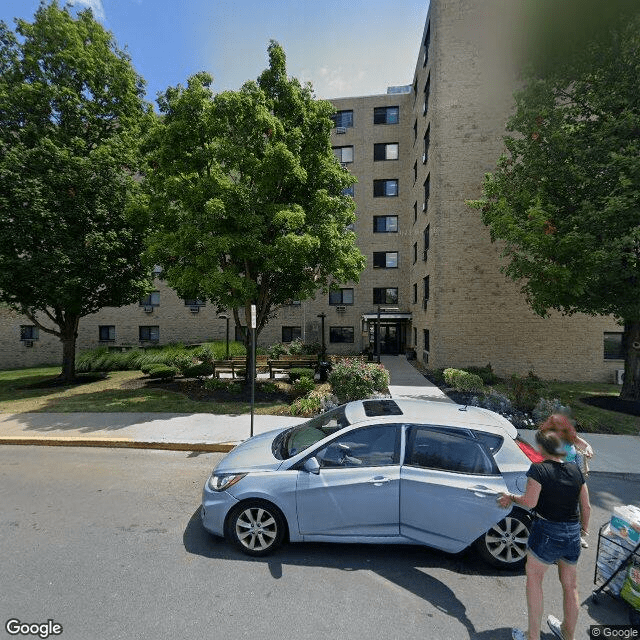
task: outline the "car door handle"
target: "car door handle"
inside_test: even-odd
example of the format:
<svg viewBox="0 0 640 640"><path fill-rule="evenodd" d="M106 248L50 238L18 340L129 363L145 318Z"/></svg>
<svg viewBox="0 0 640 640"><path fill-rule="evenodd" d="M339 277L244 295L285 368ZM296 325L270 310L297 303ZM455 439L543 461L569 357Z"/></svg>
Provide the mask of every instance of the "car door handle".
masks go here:
<svg viewBox="0 0 640 640"><path fill-rule="evenodd" d="M473 487L468 487L468 490L476 494L486 496L498 496L501 492L494 490L484 486L475 486Z"/></svg>
<svg viewBox="0 0 640 640"><path fill-rule="evenodd" d="M380 486L384 484L388 484L392 480L390 478L382 476L377 476L372 478L369 482L377 486Z"/></svg>

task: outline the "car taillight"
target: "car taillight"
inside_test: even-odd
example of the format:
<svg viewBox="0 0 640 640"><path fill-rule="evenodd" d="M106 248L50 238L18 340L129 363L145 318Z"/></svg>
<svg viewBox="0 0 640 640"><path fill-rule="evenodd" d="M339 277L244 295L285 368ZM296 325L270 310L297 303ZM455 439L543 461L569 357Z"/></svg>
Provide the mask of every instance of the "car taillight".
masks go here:
<svg viewBox="0 0 640 640"><path fill-rule="evenodd" d="M525 441L519 437L516 437L516 442L519 447L530 460L534 463L542 462L545 458L535 448Z"/></svg>

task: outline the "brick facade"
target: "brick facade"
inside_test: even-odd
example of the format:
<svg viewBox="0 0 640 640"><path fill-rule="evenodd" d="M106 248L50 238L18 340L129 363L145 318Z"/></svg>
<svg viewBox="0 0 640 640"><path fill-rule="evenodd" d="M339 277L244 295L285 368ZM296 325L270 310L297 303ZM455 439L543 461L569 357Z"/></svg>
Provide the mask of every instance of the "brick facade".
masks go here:
<svg viewBox="0 0 640 640"><path fill-rule="evenodd" d="M358 213L354 229L367 264L358 285L345 284L344 302L319 293L315 299L282 308L260 336L260 344L267 345L299 333L305 342L321 342L321 314L325 313L325 339L329 353L356 353L373 346L378 312L381 318L380 351L399 352L415 347L418 359L431 367L491 364L498 374L534 372L544 378L613 381L613 370L623 367L621 360L604 360L603 332L622 330L611 318L553 314L545 320L532 314L516 285L501 274L500 246L491 243L478 211L465 206L465 200L480 197L483 174L494 169L503 147L504 124L512 104L519 29L517 17L504 10L491 14L493 4L488 0L431 0L411 85L380 95L331 100L339 112L353 112L331 135L336 153L358 180L353 190ZM80 321L78 349L107 345L142 345L140 327L158 327L158 343L181 342L192 343L225 338L226 321L219 319L213 304L191 308L163 283L156 281L160 304L147 309L138 303L117 309L105 309ZM61 362L61 346L57 339L41 331L30 347L20 337L20 325L31 324L16 314L0 308L0 369ZM155 335L155 329L144 330L146 336ZM513 11L518 2L506 3Z"/></svg>

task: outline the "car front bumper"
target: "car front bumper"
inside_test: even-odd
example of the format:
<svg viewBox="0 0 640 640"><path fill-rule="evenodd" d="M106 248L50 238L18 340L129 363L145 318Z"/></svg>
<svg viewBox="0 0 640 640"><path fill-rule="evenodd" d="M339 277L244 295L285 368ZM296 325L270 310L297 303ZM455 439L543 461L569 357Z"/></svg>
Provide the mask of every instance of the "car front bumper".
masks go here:
<svg viewBox="0 0 640 640"><path fill-rule="evenodd" d="M203 490L201 510L200 509L201 520L205 529L214 535L224 537L225 534L224 527L225 520L228 513L238 502L238 500L225 491L213 492L205 486Z"/></svg>

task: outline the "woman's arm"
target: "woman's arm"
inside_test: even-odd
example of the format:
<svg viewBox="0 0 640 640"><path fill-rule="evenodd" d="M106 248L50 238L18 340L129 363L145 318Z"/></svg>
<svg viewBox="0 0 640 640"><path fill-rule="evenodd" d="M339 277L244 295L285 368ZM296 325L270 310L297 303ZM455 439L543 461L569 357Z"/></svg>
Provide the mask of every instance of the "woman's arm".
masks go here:
<svg viewBox="0 0 640 640"><path fill-rule="evenodd" d="M581 452L583 452L586 457L589 458L593 457L593 450L590 444L577 435L574 444Z"/></svg>
<svg viewBox="0 0 640 640"><path fill-rule="evenodd" d="M520 506L530 509L536 505L538 501L541 489L541 484L529 477L527 480L527 484L525 494L520 496L506 493L502 493L497 500L501 507L507 508L514 503Z"/></svg>
<svg viewBox="0 0 640 640"><path fill-rule="evenodd" d="M588 530L591 510L588 489L586 483L583 483L579 497L581 528L584 534L588 534Z"/></svg>

